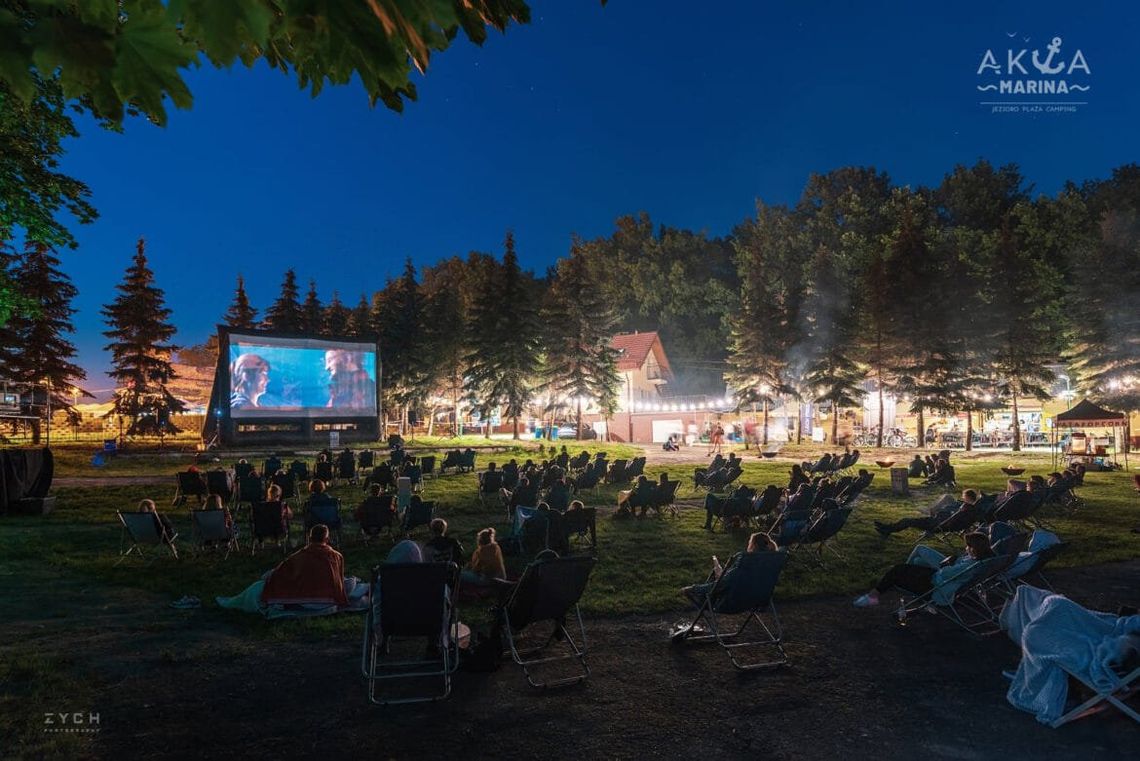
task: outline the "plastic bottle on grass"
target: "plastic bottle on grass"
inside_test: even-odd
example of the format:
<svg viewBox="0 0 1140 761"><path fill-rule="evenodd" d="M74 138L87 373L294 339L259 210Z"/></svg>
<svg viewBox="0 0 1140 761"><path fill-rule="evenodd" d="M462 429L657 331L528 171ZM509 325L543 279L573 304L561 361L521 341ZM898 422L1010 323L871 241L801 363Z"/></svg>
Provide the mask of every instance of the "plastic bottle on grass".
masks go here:
<svg viewBox="0 0 1140 761"><path fill-rule="evenodd" d="M903 626L907 625L908 614L904 600L900 597L899 606L896 613L896 621L898 625Z"/></svg>

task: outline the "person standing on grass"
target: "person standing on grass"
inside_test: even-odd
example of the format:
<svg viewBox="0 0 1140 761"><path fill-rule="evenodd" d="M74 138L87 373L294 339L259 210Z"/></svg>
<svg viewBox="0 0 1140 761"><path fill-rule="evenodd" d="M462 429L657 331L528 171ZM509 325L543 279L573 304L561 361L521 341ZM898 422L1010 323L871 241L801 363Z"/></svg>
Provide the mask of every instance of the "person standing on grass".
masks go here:
<svg viewBox="0 0 1140 761"><path fill-rule="evenodd" d="M717 422L711 430L710 435L709 449L706 456L711 456L722 453L723 438L725 434L724 429L721 423Z"/></svg>

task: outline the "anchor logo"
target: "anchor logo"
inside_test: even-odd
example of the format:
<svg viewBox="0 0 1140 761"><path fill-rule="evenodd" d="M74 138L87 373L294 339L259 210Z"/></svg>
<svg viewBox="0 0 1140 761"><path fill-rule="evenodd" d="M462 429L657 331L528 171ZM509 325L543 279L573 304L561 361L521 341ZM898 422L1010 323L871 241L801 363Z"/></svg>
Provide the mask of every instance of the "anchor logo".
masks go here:
<svg viewBox="0 0 1140 761"><path fill-rule="evenodd" d="M1060 51L1062 41L1062 37L1054 37L1051 42L1046 48L1048 54L1044 62L1039 61L1039 50L1034 50L1032 54L1032 63L1035 68L1043 74L1053 75L1061 72L1065 67L1064 63L1059 63L1054 66L1050 65L1053 59Z"/></svg>

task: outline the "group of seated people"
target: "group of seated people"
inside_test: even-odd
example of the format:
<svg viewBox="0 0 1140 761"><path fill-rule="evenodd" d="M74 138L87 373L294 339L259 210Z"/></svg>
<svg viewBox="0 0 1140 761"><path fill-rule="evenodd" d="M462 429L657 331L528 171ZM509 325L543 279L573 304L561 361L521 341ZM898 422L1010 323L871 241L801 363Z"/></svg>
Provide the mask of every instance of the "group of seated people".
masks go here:
<svg viewBox="0 0 1140 761"><path fill-rule="evenodd" d="M373 485L379 485L382 490L392 490L396 489L399 477L407 477L414 489L423 481L423 472L419 461L415 458L406 455L395 459L390 459L375 465L364 480L364 485L367 490Z"/></svg>
<svg viewBox="0 0 1140 761"><path fill-rule="evenodd" d="M774 484L758 492L746 486L740 486L722 499L711 495L705 501L706 516L705 529L712 530L714 518L726 516L726 511L734 515L761 518L771 514L775 515L768 532L778 537L792 538L796 534L791 523L803 527L810 525L825 512L850 504L872 481L874 475L865 469L860 469L857 475L832 478L821 474L808 479L798 463L792 466L788 487L782 490Z"/></svg>
<svg viewBox="0 0 1140 761"><path fill-rule="evenodd" d="M482 495L498 497L512 516L517 506L533 507L544 500L551 508L561 512L566 510L579 489L592 487L597 481L596 472L605 472L605 456L594 460L586 470L576 476L570 476L561 464L562 454L554 459L537 464L528 458L522 466L514 458L500 468L495 462L489 463L487 470L479 474L479 490Z"/></svg>
<svg viewBox="0 0 1140 761"><path fill-rule="evenodd" d="M617 516L638 515L642 518L646 516L648 510L653 509L660 513L661 509L673 503L676 493L678 482L670 481L667 472L662 472L656 482L652 481L645 475L639 475L637 481L632 489L619 492ZM639 507L641 512L637 513Z"/></svg>
<svg viewBox="0 0 1140 761"><path fill-rule="evenodd" d="M842 471L852 467L859 461L861 455L860 450L856 449L842 453L824 453L816 462L804 461L800 466L805 473L816 474L827 474Z"/></svg>
<svg viewBox="0 0 1140 761"><path fill-rule="evenodd" d="M698 488L704 487L717 492L734 481L743 473L742 461L734 452L729 454L727 459L718 451L707 468L699 468L694 471L694 485Z"/></svg>

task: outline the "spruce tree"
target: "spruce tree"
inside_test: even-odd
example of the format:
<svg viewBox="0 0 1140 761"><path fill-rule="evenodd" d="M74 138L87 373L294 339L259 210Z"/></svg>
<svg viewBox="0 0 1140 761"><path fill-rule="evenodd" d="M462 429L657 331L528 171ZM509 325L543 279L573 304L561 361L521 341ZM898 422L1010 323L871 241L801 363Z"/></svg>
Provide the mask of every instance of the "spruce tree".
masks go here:
<svg viewBox="0 0 1140 761"><path fill-rule="evenodd" d="M572 242L570 257L560 260L542 314L546 358L542 369L540 390L553 398L569 398L576 411L576 438L582 439L582 422L583 400L592 401L605 413L613 413L620 381L616 368L617 352L609 345L616 321L612 304L590 276L589 267L578 240Z"/></svg>
<svg viewBox="0 0 1140 761"><path fill-rule="evenodd" d="M521 270L515 250L513 234L508 231L504 244L505 251L502 265L487 273L472 309L468 362L472 388L484 419L489 418L492 410L498 408L513 422L514 438L519 438L518 418L524 411L530 397L530 379L538 364L539 327L533 276Z"/></svg>
<svg viewBox="0 0 1140 761"><path fill-rule="evenodd" d="M75 311L70 305L77 291L68 278L59 268L60 262L49 246L28 240L25 244L25 250L13 269L13 280L19 284L22 300L28 305L13 316L7 328L10 332L0 353L0 361L8 378L32 387L38 419L33 423L34 443L39 443L41 430L40 421L52 410L65 410L74 421L77 414L73 407L74 393L91 396L74 384L86 377L84 371L72 361L75 355L75 347L65 336L73 331L71 318Z"/></svg>
<svg viewBox="0 0 1140 761"><path fill-rule="evenodd" d="M111 304L104 306L102 312L110 329L103 333L112 341L104 348L112 353L113 370L108 373L118 385L112 412L130 420L128 435L162 435L179 431L171 420L171 415L183 411L186 406L166 389L174 375L169 359L177 347L168 343L177 330L168 322L171 312L165 307L163 291L154 285L154 276L147 263L144 240L139 238L133 262L126 272L124 280L117 288L119 293Z"/></svg>
<svg viewBox="0 0 1140 761"><path fill-rule="evenodd" d="M290 269L285 272L280 295L266 311L263 327L268 330L289 333L300 333L304 331L304 323L301 306L298 301L298 291L295 271Z"/></svg>
<svg viewBox="0 0 1140 761"><path fill-rule="evenodd" d="M242 276L238 274L234 299L224 317L225 323L231 327L241 329L253 329L256 325L256 310L251 306L244 288L244 281Z"/></svg>
<svg viewBox="0 0 1140 761"><path fill-rule="evenodd" d="M416 408L427 395L421 345L424 320L423 307L414 266L408 258L401 278L389 282L381 298L377 298L380 348L384 377L383 389L386 406L393 405L398 408L402 428L406 421L409 408Z"/></svg>
<svg viewBox="0 0 1140 761"><path fill-rule="evenodd" d="M324 309L321 334L329 336L343 336L349 334L349 328L352 317L352 311L341 302L338 292L334 291L332 302Z"/></svg>
<svg viewBox="0 0 1140 761"><path fill-rule="evenodd" d="M352 310L348 324L348 334L356 337L365 338L369 338L373 337L371 310L367 296L362 293L359 302Z"/></svg>
<svg viewBox="0 0 1140 761"><path fill-rule="evenodd" d="M319 299L314 279L310 279L308 292L301 308L301 332L313 336L326 334L325 321L325 311Z"/></svg>

